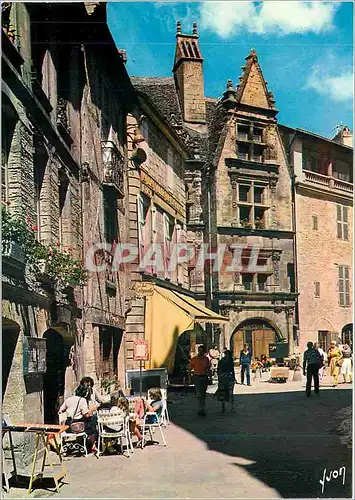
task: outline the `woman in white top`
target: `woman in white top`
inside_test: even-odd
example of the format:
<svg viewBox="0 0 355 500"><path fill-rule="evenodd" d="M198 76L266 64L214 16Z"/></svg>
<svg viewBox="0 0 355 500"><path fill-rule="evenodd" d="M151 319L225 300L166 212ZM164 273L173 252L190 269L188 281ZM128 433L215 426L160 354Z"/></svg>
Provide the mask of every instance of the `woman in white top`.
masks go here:
<svg viewBox="0 0 355 500"><path fill-rule="evenodd" d="M66 399L59 410L59 414L66 412L66 418L67 416L66 424L74 422L84 422L85 426L85 432L88 437L87 441L91 447L92 451L96 451L95 440L96 442L97 431L95 423L92 416L92 413L97 410L98 406L92 406L89 410L87 402L88 390L87 386L80 385L76 390L74 395ZM70 427L66 432L70 431Z"/></svg>

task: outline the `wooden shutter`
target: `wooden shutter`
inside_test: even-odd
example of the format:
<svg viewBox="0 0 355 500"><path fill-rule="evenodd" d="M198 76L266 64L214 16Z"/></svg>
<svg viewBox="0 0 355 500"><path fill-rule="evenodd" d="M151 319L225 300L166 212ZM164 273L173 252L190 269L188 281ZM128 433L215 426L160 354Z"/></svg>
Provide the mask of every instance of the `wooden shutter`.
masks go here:
<svg viewBox="0 0 355 500"><path fill-rule="evenodd" d="M341 205L337 205L337 237L341 239L342 239L343 235L342 230L342 207Z"/></svg>
<svg viewBox="0 0 355 500"><path fill-rule="evenodd" d="M144 201L141 195L138 198L138 230L139 258L139 262L141 263L143 259L144 255L145 246L144 235L145 217L144 216Z"/></svg>
<svg viewBox="0 0 355 500"><path fill-rule="evenodd" d="M339 302L340 306L344 306L345 304L345 299L344 294L345 290L344 283L344 266L338 266L339 280Z"/></svg>
<svg viewBox="0 0 355 500"><path fill-rule="evenodd" d="M349 272L349 268L348 266L344 266L344 298L345 306L349 306L350 304L350 285Z"/></svg>
<svg viewBox="0 0 355 500"><path fill-rule="evenodd" d="M314 230L318 230L318 217L316 216L312 216L313 231Z"/></svg>

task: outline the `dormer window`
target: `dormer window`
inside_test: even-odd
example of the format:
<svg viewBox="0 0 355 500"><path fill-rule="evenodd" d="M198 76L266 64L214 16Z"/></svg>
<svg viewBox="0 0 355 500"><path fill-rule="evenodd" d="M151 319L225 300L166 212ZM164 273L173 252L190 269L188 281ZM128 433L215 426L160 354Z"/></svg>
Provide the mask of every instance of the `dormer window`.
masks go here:
<svg viewBox="0 0 355 500"><path fill-rule="evenodd" d="M244 144L238 144L237 155L239 159L241 159L248 160L249 156L249 146Z"/></svg>
<svg viewBox="0 0 355 500"><path fill-rule="evenodd" d="M237 123L236 128L236 137L237 145L236 149L238 158L245 160L254 161L259 163L264 161L264 150L268 145L264 143L263 128L259 124L259 126L252 122L248 123Z"/></svg>

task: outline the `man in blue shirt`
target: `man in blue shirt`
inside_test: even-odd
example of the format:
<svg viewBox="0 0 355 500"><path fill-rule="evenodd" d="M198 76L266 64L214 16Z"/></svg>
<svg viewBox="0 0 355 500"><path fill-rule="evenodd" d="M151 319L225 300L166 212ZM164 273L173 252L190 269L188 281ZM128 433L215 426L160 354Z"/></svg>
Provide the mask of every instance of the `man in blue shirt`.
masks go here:
<svg viewBox="0 0 355 500"><path fill-rule="evenodd" d="M247 385L249 386L251 385L250 380L250 366L252 359L252 352L248 345L249 344L244 344L244 347L242 351L241 349L240 355L241 377L241 383L243 386L244 382L244 378L246 372Z"/></svg>

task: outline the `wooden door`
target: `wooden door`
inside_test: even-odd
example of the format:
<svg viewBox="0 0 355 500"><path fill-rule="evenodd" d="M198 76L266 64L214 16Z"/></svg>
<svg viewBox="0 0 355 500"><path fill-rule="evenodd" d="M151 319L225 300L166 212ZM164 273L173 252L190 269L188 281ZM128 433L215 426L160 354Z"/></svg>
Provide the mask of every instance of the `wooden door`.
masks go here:
<svg viewBox="0 0 355 500"><path fill-rule="evenodd" d="M253 330L252 351L253 358L254 358L258 357L260 360L261 355L265 353L265 345L264 334L264 330Z"/></svg>
<svg viewBox="0 0 355 500"><path fill-rule="evenodd" d="M237 361L238 360L239 362L240 352L243 348L244 344L244 331L242 330L239 331L234 334L233 342L234 340L234 352L233 354Z"/></svg>
<svg viewBox="0 0 355 500"><path fill-rule="evenodd" d="M261 330L253 330L253 358L258 357L260 360L261 355L265 354L267 357L269 354L269 344L275 343L275 332L271 329L263 329Z"/></svg>

